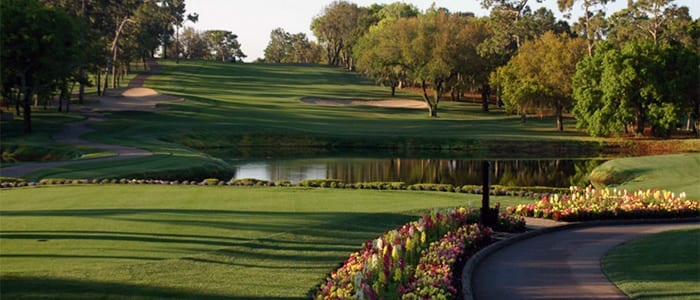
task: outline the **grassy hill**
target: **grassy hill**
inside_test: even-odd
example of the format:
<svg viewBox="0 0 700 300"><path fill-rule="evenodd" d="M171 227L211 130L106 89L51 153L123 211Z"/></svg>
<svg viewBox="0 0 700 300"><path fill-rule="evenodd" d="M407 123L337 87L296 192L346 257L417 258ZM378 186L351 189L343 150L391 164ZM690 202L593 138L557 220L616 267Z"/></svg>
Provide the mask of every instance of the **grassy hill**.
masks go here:
<svg viewBox="0 0 700 300"><path fill-rule="evenodd" d="M589 177L593 184L599 187L609 186L623 188L634 191L640 188L644 189L651 188L665 189L679 193L686 192L688 199L700 200L700 153L686 153L680 154L622 158L612 160L605 163L593 170Z"/></svg>

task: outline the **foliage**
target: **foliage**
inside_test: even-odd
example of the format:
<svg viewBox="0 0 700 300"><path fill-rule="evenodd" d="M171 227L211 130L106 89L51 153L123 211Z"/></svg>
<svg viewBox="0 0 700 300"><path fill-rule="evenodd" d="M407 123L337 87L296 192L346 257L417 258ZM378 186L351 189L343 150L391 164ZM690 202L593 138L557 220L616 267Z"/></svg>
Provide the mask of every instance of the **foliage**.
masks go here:
<svg viewBox="0 0 700 300"><path fill-rule="evenodd" d="M485 31L484 24L474 18L451 13L443 9L439 9L433 6L424 14L420 15L416 18L405 18L398 21L397 28L403 29L398 32L398 42L401 52L400 60L396 65L402 66L407 76L421 87L423 99L428 106L429 117L437 117L437 110L443 94L457 81L472 81L480 79L478 66L486 64L476 52L476 48ZM429 89L433 91L432 97L428 95ZM444 42L450 40L449 44Z"/></svg>
<svg viewBox="0 0 700 300"><path fill-rule="evenodd" d="M690 16L688 7L679 7L670 0L641 0L632 2L628 7L613 14L609 19L610 26L608 36L610 42L619 46L627 42L640 41L649 41L659 45L680 45L692 49L696 48L698 36L692 32L697 32L697 22L694 23L692 17Z"/></svg>
<svg viewBox="0 0 700 300"><path fill-rule="evenodd" d="M323 13L312 20L311 28L315 36L318 37L320 43L325 49L328 64L337 66L342 65L349 69L353 69L354 65L352 59L352 48L357 40L367 29L369 24L363 24L363 20L369 12L365 9L361 8L356 4L340 0L336 0L324 8Z"/></svg>
<svg viewBox="0 0 700 300"><path fill-rule="evenodd" d="M0 32L2 36L0 47L0 65L2 65L2 84L0 88L3 98L13 99L21 104L24 123L24 133L32 133L31 107L34 96L38 95L44 98L60 88L65 90L68 81L78 77L76 70L83 55L80 51L78 38L79 30L77 21L60 9L44 6L35 0L22 1L8 0L0 3Z"/></svg>
<svg viewBox="0 0 700 300"><path fill-rule="evenodd" d="M203 32L198 31L192 27L185 27L180 39L182 55L184 58L191 59L205 59L211 57L211 50L209 46L208 42Z"/></svg>
<svg viewBox="0 0 700 300"><path fill-rule="evenodd" d="M697 100L691 100L697 93L695 88L699 72L697 67L700 63L700 56L683 48L654 45L650 42L633 42L625 43L621 50L610 47L602 47L591 57L586 57L578 67L573 79L574 87L574 98L578 101L573 112L577 119L577 128L587 130L592 136L604 136L626 132L628 124L635 123L635 134L644 135L647 124L651 126L651 133L657 136L666 136L675 128L680 118L681 111L691 113L696 110Z"/></svg>
<svg viewBox="0 0 700 300"><path fill-rule="evenodd" d="M548 218L558 221L576 221L618 219L668 218L698 217L700 213L700 202L687 200L685 193L676 194L665 190L640 190L631 193L626 190L608 189L599 190L590 186L584 189L580 187L571 187L570 193L562 196L556 194L550 197L545 196L538 202L506 208L509 213L530 217Z"/></svg>
<svg viewBox="0 0 700 300"><path fill-rule="evenodd" d="M548 31L536 40L525 42L514 57L510 60L506 66L499 68L492 78L493 84L501 87L503 99L508 110L513 111L519 111L522 115L529 109L554 109L557 120L557 127L559 131L563 131L563 117L564 111L570 109L573 104L571 77L575 73L577 63L585 55L585 40L576 38L571 38L564 34L558 35ZM560 49L553 52L552 49Z"/></svg>
<svg viewBox="0 0 700 300"><path fill-rule="evenodd" d="M238 36L229 31L223 30L208 30L204 32L204 34L208 41L211 49L215 53L216 57L220 57L222 61L234 60L238 59L241 60L247 56L241 51L241 44L237 41Z"/></svg>
<svg viewBox="0 0 700 300"><path fill-rule="evenodd" d="M264 51L265 56L264 61L270 63L320 63L320 49L316 43L309 40L305 33L292 34L285 31L281 28L275 28L270 34L270 41Z"/></svg>
<svg viewBox="0 0 700 300"><path fill-rule="evenodd" d="M610 0L557 0L558 8L563 12L567 12L567 18L570 17L570 13L577 2L583 2L579 4L584 9L583 14L579 19L578 28L575 32L579 33L586 39L588 47L588 52L589 56L593 54L593 49L596 42L603 39L606 27L605 12L605 5L609 2L613 2Z"/></svg>
<svg viewBox="0 0 700 300"><path fill-rule="evenodd" d="M361 72L374 79L380 84L387 85L391 88L391 97L395 96L396 89L406 77L406 68L402 65L401 49L402 45L397 34L402 28L403 22L394 22L383 23L381 26L372 27L369 32L362 36L354 47L353 51L357 68Z"/></svg>

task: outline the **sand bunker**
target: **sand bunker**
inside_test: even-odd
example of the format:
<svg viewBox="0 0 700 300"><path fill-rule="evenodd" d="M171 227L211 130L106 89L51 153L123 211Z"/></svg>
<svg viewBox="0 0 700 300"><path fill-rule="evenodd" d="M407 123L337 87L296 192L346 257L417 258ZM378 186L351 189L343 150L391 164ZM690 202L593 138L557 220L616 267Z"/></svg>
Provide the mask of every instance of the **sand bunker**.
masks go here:
<svg viewBox="0 0 700 300"><path fill-rule="evenodd" d="M128 89L121 93L122 96L127 97L143 97L159 95L159 93L152 89L148 88L138 87L139 88L134 88Z"/></svg>
<svg viewBox="0 0 700 300"><path fill-rule="evenodd" d="M310 97L306 97L301 99L302 102L311 104L333 106L368 106L390 108L422 109L427 109L427 104L423 101L400 99L371 100L365 100L355 99L351 100L347 99L323 99Z"/></svg>
<svg viewBox="0 0 700 300"><path fill-rule="evenodd" d="M98 100L98 103L90 104L86 107L99 111L149 111L156 110L158 104L182 101L184 100L178 97L161 94L152 89L139 87L140 88L133 88L122 91L113 90L117 96L103 96L95 97L94 99Z"/></svg>

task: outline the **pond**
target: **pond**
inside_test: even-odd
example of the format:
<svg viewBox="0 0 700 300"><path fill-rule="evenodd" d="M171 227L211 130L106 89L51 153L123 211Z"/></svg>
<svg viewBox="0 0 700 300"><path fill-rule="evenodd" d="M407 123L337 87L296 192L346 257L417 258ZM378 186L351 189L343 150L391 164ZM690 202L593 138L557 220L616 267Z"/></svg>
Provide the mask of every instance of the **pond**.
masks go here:
<svg viewBox="0 0 700 300"><path fill-rule="evenodd" d="M436 183L451 184L456 186L481 184L481 160L453 159L386 158L321 157L322 158L274 159L235 161L231 162L235 170L234 179L252 178L271 181L288 180L294 183L307 179L337 179L347 183L382 181L383 182L403 182L407 184L426 183ZM492 160L492 184L507 186L535 186L566 187L586 184L586 177L592 169L605 161L598 159L541 159L539 160Z"/></svg>

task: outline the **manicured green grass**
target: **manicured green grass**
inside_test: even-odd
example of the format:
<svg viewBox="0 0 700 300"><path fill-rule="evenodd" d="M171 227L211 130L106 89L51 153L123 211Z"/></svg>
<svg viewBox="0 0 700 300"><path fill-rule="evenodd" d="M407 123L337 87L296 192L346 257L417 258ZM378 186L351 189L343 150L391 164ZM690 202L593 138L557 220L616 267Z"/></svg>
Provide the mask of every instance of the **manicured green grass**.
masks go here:
<svg viewBox="0 0 700 300"><path fill-rule="evenodd" d="M626 243L613 249L604 257L602 262L604 271L611 280L632 299L700 299L700 227L689 229L665 232Z"/></svg>
<svg viewBox="0 0 700 300"><path fill-rule="evenodd" d="M700 153L682 154L636 157L613 159L594 169L590 176L590 180L598 187L607 186L615 186L632 190L652 188L666 189L677 193L686 192L689 199L700 200L700 157Z"/></svg>
<svg viewBox="0 0 700 300"><path fill-rule="evenodd" d="M78 298L91 299L105 297L165 298L301 298L364 241L396 227L435 207L480 206L480 196L446 193L286 188L249 188L139 185L59 186L0 190L0 298L7 299L18 297ZM495 197L491 203L501 202L503 207L523 202L513 198Z"/></svg>
<svg viewBox="0 0 700 300"><path fill-rule="evenodd" d="M562 144L574 149L585 148L586 155L593 155L601 140L588 137L582 132L568 131L563 134L556 131L554 119L530 118L526 124L521 124L518 117L508 115L496 109L491 113L481 113L479 105L444 101L440 105L439 118L428 118L426 110L393 109L366 107L323 106L301 103L303 97L370 99L389 98L389 88L377 86L371 81L356 73L333 67L310 65L235 64L207 61L182 61L178 64L168 60L160 61L162 72L148 79L145 85L164 93L183 97L187 101L166 105L170 109L151 112L107 112L108 121L92 125L97 130L84 137L90 140L144 148L159 154L167 154L170 158L154 157L150 165L156 170L172 172L172 166L181 167L185 172L202 165L214 165L218 160L207 150L219 147L250 148L244 152L255 154L262 148L273 149L280 153L299 153L301 149L326 149L330 151L346 151L350 149L373 149L377 151L455 149L464 149L472 157L492 157L500 155L490 150L488 146L502 146L506 140L520 143L500 150L509 157L540 155L545 150L558 149ZM111 162L86 173L83 167L70 166L57 170L47 170L54 177L75 178L82 175L90 178L121 177L137 173L133 168L117 173L118 162ZM418 94L400 90L398 98L420 99ZM22 144L22 137L11 140L3 139L2 144ZM48 147L55 145L49 138L42 141ZM27 176L27 178L40 178L46 175L42 173ZM567 120L567 128L573 128L573 120Z"/></svg>

